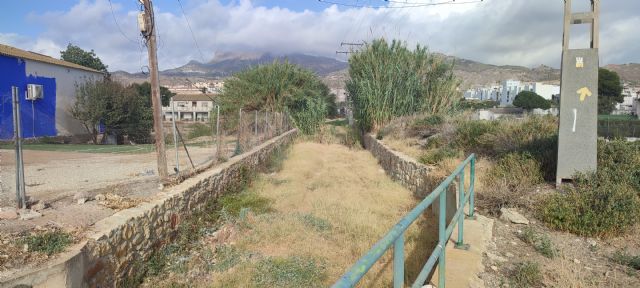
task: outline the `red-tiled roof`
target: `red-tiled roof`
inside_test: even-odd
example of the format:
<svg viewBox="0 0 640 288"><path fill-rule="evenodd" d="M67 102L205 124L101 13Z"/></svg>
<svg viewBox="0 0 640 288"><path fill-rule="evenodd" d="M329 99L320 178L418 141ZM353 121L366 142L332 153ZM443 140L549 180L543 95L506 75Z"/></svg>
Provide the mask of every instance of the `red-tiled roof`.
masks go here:
<svg viewBox="0 0 640 288"><path fill-rule="evenodd" d="M58 59L52 57L37 53L20 49L6 45L0 44L0 55L10 56L18 58L26 59L40 62L62 66L70 68L79 69L92 72L99 73L103 73L94 69L73 63Z"/></svg>

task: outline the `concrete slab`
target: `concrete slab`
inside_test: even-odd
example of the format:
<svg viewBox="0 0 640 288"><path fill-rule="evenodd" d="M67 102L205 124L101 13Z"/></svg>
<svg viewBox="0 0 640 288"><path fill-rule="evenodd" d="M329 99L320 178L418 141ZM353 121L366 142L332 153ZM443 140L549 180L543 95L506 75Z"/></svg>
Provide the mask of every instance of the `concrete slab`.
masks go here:
<svg viewBox="0 0 640 288"><path fill-rule="evenodd" d="M477 220L465 220L464 225L464 243L470 245L469 250L462 250L454 248L457 237L457 227L455 227L445 251L446 263L446 287L451 288L465 288L469 287L476 288L485 288L484 281L477 276L484 271L483 258L483 254L487 251L490 241L492 241L492 235L494 220L483 216L476 213ZM436 268L430 284L436 287L440 287L438 281L438 269Z"/></svg>

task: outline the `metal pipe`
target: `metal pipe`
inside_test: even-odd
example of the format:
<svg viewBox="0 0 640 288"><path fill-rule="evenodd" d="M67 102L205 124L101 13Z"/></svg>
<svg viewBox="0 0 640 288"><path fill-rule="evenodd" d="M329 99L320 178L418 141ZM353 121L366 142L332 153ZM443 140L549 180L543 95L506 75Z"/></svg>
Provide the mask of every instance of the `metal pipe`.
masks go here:
<svg viewBox="0 0 640 288"><path fill-rule="evenodd" d="M222 147L220 139L220 106L218 105L216 105L217 110L216 121L216 148L215 160L216 162L219 161L220 157L221 147Z"/></svg>
<svg viewBox="0 0 640 288"><path fill-rule="evenodd" d="M13 117L14 115L14 132L16 155L16 189L17 205L18 209L26 209L26 194L25 187L23 155L22 144L21 118L20 115L20 107L19 88L12 85Z"/></svg>
<svg viewBox="0 0 640 288"><path fill-rule="evenodd" d="M175 153L176 169L176 173L178 173L180 169L179 164L179 160L178 141L177 128L176 124L175 107L175 103L173 98L173 96L171 100L172 116L174 145Z"/></svg>
<svg viewBox="0 0 640 288"><path fill-rule="evenodd" d="M440 194L439 203L439 223L438 227L439 233L439 245L443 247L441 254L438 260L438 288L445 288L446 264L446 249L445 249L448 237L445 232L446 230L446 204L448 187Z"/></svg>
<svg viewBox="0 0 640 288"><path fill-rule="evenodd" d="M395 240L394 246L393 273L394 288L402 288L404 285L404 232Z"/></svg>

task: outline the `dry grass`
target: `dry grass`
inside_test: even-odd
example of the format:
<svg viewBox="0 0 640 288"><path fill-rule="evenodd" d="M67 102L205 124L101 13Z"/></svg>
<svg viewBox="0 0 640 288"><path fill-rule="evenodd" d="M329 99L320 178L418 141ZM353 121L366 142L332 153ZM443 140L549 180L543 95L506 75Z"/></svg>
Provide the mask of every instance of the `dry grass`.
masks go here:
<svg viewBox="0 0 640 288"><path fill-rule="evenodd" d="M408 191L387 177L368 151L354 151L340 145L303 142L294 146L280 173L263 177L253 186L259 194L272 200L274 212L253 217L247 221L250 228L243 231L234 246L243 251L271 259L290 259L295 256L304 259L315 259L315 263L321 263L325 274L318 286L330 286L399 220L416 202ZM418 269L416 263L425 261L431 244L428 233L419 233L417 225L413 225L406 235L407 272L415 274ZM214 278L218 280L215 285L222 287L226 286L249 287L256 275L256 261L249 261ZM361 283L361 287L389 287L392 277L392 255L389 251L372 269Z"/></svg>

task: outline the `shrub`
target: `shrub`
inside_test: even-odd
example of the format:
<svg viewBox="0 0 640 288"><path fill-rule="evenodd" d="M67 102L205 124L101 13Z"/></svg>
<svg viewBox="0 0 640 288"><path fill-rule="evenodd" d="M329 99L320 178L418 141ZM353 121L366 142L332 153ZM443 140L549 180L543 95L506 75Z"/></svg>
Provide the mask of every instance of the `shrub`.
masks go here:
<svg viewBox="0 0 640 288"><path fill-rule="evenodd" d="M537 287L541 285L542 279L542 275L538 263L528 261L518 264L512 273L511 277L511 281L513 286L518 288Z"/></svg>
<svg viewBox="0 0 640 288"><path fill-rule="evenodd" d="M480 137L486 134L496 132L500 127L500 122L496 121L481 121L483 120L475 121L463 120L458 122L454 137L454 144L468 152L482 153L493 148L491 147L481 147Z"/></svg>
<svg viewBox="0 0 640 288"><path fill-rule="evenodd" d="M614 140L609 142L601 141L598 144L598 174L616 181L627 184L640 193L640 142L628 142L624 140Z"/></svg>
<svg viewBox="0 0 640 288"><path fill-rule="evenodd" d="M607 236L620 234L640 219L640 200L636 190L616 179L609 179L593 173L586 175L578 175L575 180L575 187L569 187L564 194L551 194L542 200L538 209L538 217L552 228L570 232L584 236Z"/></svg>
<svg viewBox="0 0 640 288"><path fill-rule="evenodd" d="M520 206L524 205L527 192L531 191L535 185L539 184L544 182L541 171L541 164L529 154L525 153L510 153L499 160L494 167L481 178L484 187L488 187L482 193L478 194L478 205L483 208L487 209L490 213L495 213L505 206Z"/></svg>
<svg viewBox="0 0 640 288"><path fill-rule="evenodd" d="M187 138L189 139L193 139L204 136L212 136L214 130L209 126L205 124L201 123L195 123L190 127L191 129L189 133Z"/></svg>
<svg viewBox="0 0 640 288"><path fill-rule="evenodd" d="M48 255L50 255L62 252L69 245L73 242L73 238L70 234L60 231L53 231L41 234L31 235L24 238L19 242L28 246L28 250L32 252L38 252L45 253Z"/></svg>
<svg viewBox="0 0 640 288"><path fill-rule="evenodd" d="M259 287L322 287L326 276L326 269L323 264L319 263L313 259L305 257L292 256L287 258L270 257L259 261L256 265L256 272L253 277L253 282Z"/></svg>
<svg viewBox="0 0 640 288"><path fill-rule="evenodd" d="M451 158L455 158L460 156L460 151L449 147L444 147L428 150L417 160L421 163L431 165L435 165L446 159Z"/></svg>
<svg viewBox="0 0 640 288"><path fill-rule="evenodd" d="M554 258L556 254L556 250L553 246L553 244L548 236L544 234L540 235L531 228L527 226L519 236L522 241L533 246L539 253L548 258Z"/></svg>
<svg viewBox="0 0 640 288"><path fill-rule="evenodd" d="M323 232L331 229L332 227L331 223L327 220L322 218L320 218L312 214L303 214L299 216L304 225L317 231L318 232Z"/></svg>
<svg viewBox="0 0 640 288"><path fill-rule="evenodd" d="M620 250L615 252L611 259L614 262L619 264L624 265L637 270L640 270L640 255L635 255L635 256L625 251Z"/></svg>

